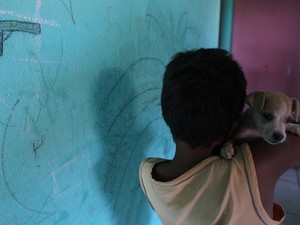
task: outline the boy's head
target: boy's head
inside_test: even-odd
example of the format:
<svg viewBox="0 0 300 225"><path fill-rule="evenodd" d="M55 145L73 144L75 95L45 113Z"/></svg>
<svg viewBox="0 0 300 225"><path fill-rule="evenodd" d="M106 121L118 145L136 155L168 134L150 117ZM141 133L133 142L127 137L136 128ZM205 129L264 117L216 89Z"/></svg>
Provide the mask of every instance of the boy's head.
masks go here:
<svg viewBox="0 0 300 225"><path fill-rule="evenodd" d="M243 108L246 95L246 89L247 83L243 72L238 64L227 51L220 49L200 49L186 52L181 52L175 55L167 66L164 76L161 100L162 111L163 117L170 129L174 139L188 143L193 148L200 146L209 146L213 141L225 139L233 123L241 113Z"/></svg>

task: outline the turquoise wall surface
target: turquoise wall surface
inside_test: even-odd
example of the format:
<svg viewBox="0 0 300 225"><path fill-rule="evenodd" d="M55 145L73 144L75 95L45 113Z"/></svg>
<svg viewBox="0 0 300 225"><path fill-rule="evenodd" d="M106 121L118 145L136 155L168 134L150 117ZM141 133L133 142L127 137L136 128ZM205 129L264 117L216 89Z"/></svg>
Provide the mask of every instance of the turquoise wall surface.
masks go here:
<svg viewBox="0 0 300 225"><path fill-rule="evenodd" d="M22 1L1 1L0 8L0 167L0 225L61 225L160 224L139 187L138 168L141 160L149 156L169 158L173 156L173 144L169 132L162 119L160 108L160 96L163 70L166 64L175 52L200 47L217 47L219 34L220 0L142 0L138 1L104 0L81 1L67 0L35 0Z"/></svg>

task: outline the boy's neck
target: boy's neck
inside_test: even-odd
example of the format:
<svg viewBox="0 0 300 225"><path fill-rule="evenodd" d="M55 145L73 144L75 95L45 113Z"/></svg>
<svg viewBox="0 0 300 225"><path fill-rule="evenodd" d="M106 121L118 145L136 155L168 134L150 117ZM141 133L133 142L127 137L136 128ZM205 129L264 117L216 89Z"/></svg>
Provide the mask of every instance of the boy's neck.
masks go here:
<svg viewBox="0 0 300 225"><path fill-rule="evenodd" d="M213 142L211 146L207 148L202 146L193 149L187 144L178 140L176 143L176 151L175 155L173 159L156 165L152 171L152 175L155 180L162 181L167 181L172 180L178 177L206 159L211 156L215 155L216 149L221 147L222 141L217 141Z"/></svg>
<svg viewBox="0 0 300 225"><path fill-rule="evenodd" d="M193 149L187 144L188 143L178 141L176 144L176 152L174 157L172 161L180 166L181 165L186 168L190 169L204 160L211 156L216 155L216 152L218 152L219 148L222 143L221 141L216 141L212 143L209 147L200 146Z"/></svg>

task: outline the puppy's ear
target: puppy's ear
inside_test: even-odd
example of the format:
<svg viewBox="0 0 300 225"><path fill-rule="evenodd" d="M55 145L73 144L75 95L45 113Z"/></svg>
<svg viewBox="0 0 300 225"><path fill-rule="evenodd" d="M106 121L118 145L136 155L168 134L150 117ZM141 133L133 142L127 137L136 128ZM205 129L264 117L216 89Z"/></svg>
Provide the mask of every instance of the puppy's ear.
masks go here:
<svg viewBox="0 0 300 225"><path fill-rule="evenodd" d="M265 92L255 92L251 93L247 96L246 101L246 102L250 107L260 111L263 110L266 98Z"/></svg>
<svg viewBox="0 0 300 225"><path fill-rule="evenodd" d="M298 99L294 98L292 98L292 114L293 112L295 116L295 120L298 121L299 114L300 110L300 104Z"/></svg>

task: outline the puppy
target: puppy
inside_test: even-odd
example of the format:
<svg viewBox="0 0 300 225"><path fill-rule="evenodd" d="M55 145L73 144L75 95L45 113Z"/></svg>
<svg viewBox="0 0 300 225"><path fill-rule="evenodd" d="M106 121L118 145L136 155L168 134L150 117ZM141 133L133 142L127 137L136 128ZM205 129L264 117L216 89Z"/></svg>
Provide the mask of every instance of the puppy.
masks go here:
<svg viewBox="0 0 300 225"><path fill-rule="evenodd" d="M284 142L286 138L286 132L290 132L300 136L300 124L291 123L293 116L297 122L297 120L299 115L300 107L299 101L294 98L290 98L282 93L278 92L253 92L247 96L246 101L249 107L234 124L229 136L229 139L225 144L221 150L221 156L226 159L231 159L234 154L234 149L233 145L236 143L241 143L248 140L261 137L267 142L271 144L278 144Z"/></svg>

